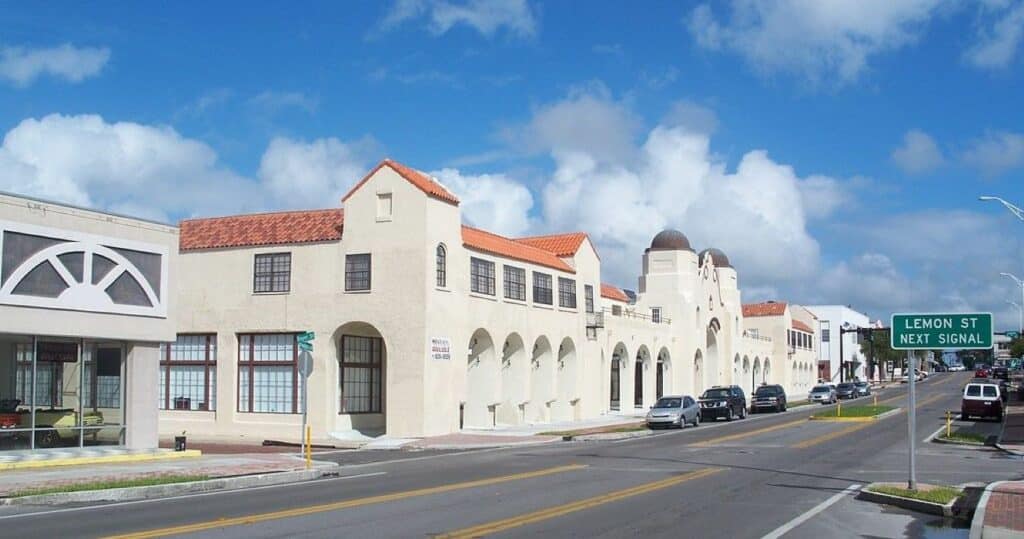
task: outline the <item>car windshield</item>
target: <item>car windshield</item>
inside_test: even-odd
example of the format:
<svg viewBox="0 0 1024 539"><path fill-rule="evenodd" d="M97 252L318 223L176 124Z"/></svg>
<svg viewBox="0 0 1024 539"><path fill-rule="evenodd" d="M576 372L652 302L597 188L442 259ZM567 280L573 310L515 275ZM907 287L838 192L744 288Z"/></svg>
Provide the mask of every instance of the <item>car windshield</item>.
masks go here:
<svg viewBox="0 0 1024 539"><path fill-rule="evenodd" d="M994 386L983 386L983 395L986 397L997 397L997 388Z"/></svg>
<svg viewBox="0 0 1024 539"><path fill-rule="evenodd" d="M677 408L681 407L682 398L660 398L653 407L657 408Z"/></svg>
<svg viewBox="0 0 1024 539"><path fill-rule="evenodd" d="M755 396L774 396L777 394L777 390L774 388L770 388L764 387L766 388L760 388L756 391Z"/></svg>
<svg viewBox="0 0 1024 539"><path fill-rule="evenodd" d="M868 384L865 382L858 382L854 384L856 385L854 386L861 387L866 387Z"/></svg>
<svg viewBox="0 0 1024 539"><path fill-rule="evenodd" d="M966 392L966 396L981 396L981 385L968 385Z"/></svg>
<svg viewBox="0 0 1024 539"><path fill-rule="evenodd" d="M830 392L832 389L828 386L817 386L812 389L813 394L814 393Z"/></svg>
<svg viewBox="0 0 1024 539"><path fill-rule="evenodd" d="M837 386L838 389L848 390L846 389L853 389L853 384L843 383L842 383Z"/></svg>
<svg viewBox="0 0 1024 539"><path fill-rule="evenodd" d="M704 392L701 398L704 399L712 399L729 398L729 390L724 388L722 389L710 389Z"/></svg>

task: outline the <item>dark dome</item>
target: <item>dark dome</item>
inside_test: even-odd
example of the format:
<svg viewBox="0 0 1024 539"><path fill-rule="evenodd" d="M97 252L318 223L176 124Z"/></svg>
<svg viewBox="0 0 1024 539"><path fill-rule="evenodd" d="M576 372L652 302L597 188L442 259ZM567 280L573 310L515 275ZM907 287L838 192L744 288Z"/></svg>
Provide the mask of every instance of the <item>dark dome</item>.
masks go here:
<svg viewBox="0 0 1024 539"><path fill-rule="evenodd" d="M691 251L693 250L687 237L680 231L672 229L667 229L658 233L653 239L650 246L649 250L686 250Z"/></svg>
<svg viewBox="0 0 1024 539"><path fill-rule="evenodd" d="M710 253L712 260L716 267L726 267L730 268L732 267L726 254L722 251L716 248L709 248L700 252L698 256L699 260L702 264L705 257L705 254Z"/></svg>

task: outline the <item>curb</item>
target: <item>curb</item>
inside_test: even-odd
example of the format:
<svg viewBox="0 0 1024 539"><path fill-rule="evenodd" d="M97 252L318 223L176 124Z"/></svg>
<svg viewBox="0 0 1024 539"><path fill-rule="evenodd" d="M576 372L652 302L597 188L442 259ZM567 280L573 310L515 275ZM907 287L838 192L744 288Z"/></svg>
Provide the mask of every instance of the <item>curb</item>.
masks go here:
<svg viewBox="0 0 1024 539"><path fill-rule="evenodd" d="M953 509L958 499L955 499L947 504L942 504L876 492L869 490L869 489L874 484L863 487L856 498L860 500L881 504L890 505L917 512L946 517L958 517L959 515Z"/></svg>
<svg viewBox="0 0 1024 539"><path fill-rule="evenodd" d="M1002 451L1011 455L1017 456L1024 457L1024 451L1021 451L1004 447L1001 443L995 443L995 447Z"/></svg>
<svg viewBox="0 0 1024 539"><path fill-rule="evenodd" d="M25 505L60 505L76 503L103 502L120 502L219 491L223 491L307 481L335 473L333 469L338 465L333 465L326 468L260 474L212 479L208 480L147 486L33 495L0 499L0 505L8 506Z"/></svg>
<svg viewBox="0 0 1024 539"><path fill-rule="evenodd" d="M563 441L610 441L630 439L650 436L656 433L652 430L635 431L612 433L598 433L574 436L563 437Z"/></svg>
<svg viewBox="0 0 1024 539"><path fill-rule="evenodd" d="M986 487L978 503L971 525L969 535L969 539L980 539L983 537L984 523L987 504L993 490L1007 481L999 481L990 484Z"/></svg>
<svg viewBox="0 0 1024 539"><path fill-rule="evenodd" d="M167 460L198 457L203 454L198 450L193 449L184 451L167 451L148 453L130 453L100 456L87 456L47 459L36 459L13 462L0 462L0 471L78 465L138 462L160 460Z"/></svg>
<svg viewBox="0 0 1024 539"><path fill-rule="evenodd" d="M549 440L541 440L522 442L496 443L469 443L461 444L457 443L447 444L413 445L403 446L403 449L410 449L433 450L438 449L442 450L479 449L501 448L534 446L552 443L556 441L561 441L562 437L553 437Z"/></svg>

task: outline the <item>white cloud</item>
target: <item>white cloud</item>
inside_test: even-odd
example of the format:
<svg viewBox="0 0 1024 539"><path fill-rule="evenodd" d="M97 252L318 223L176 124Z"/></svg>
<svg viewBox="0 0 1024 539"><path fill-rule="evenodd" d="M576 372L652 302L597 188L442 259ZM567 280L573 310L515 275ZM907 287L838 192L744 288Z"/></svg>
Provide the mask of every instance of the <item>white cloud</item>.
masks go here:
<svg viewBox="0 0 1024 539"><path fill-rule="evenodd" d="M277 136L271 141L261 159L258 175L263 185L276 200L288 202L279 205L303 208L320 208L340 205L340 199L354 183L365 175L371 163L369 156L376 153L376 144L371 138L347 144L333 137L306 142Z"/></svg>
<svg viewBox="0 0 1024 539"><path fill-rule="evenodd" d="M0 77L22 87L29 85L42 75L48 75L74 83L80 82L86 78L97 75L108 62L111 54L109 48L76 47L69 43L47 48L0 47Z"/></svg>
<svg viewBox="0 0 1024 539"><path fill-rule="evenodd" d="M727 20L721 23L709 4L702 4L691 12L685 23L698 46L713 51L730 51L740 55L757 71L763 74L785 72L797 74L814 84L835 79L839 84L856 80L867 67L871 57L881 53L899 49L917 40L927 22L942 4L942 0L862 0L854 2L811 0L731 0Z"/></svg>
<svg viewBox="0 0 1024 539"><path fill-rule="evenodd" d="M905 133L902 145L893 151L891 157L896 164L905 172L909 174L919 174L933 170L941 166L944 162L944 158L933 138L926 133L918 129L913 129Z"/></svg>
<svg viewBox="0 0 1024 539"><path fill-rule="evenodd" d="M635 149L634 137L640 125L639 121L625 105L613 101L607 88L601 84L593 84L586 87L573 89L567 99L538 108L528 124L517 129L507 130L502 136L514 146L529 152L544 152L561 153L582 152L601 161L620 162L628 160Z"/></svg>
<svg viewBox="0 0 1024 539"><path fill-rule="evenodd" d="M1024 38L1024 1L999 1L981 5L981 12L987 16L977 30L976 41L964 54L964 58L975 67L990 69L1004 68L1012 63Z"/></svg>
<svg viewBox="0 0 1024 539"><path fill-rule="evenodd" d="M710 108L688 100L678 100L672 104L670 111L661 122L666 125L683 127L696 132L710 135L717 131L719 123L716 113Z"/></svg>
<svg viewBox="0 0 1024 539"><path fill-rule="evenodd" d="M996 176L1017 168L1024 166L1024 134L1005 131L993 131L986 133L983 137L975 139L969 143L968 148L962 153L962 158L965 163L978 169L988 176Z"/></svg>
<svg viewBox="0 0 1024 539"><path fill-rule="evenodd" d="M257 179L247 178L221 164L215 151L202 142L184 137L171 128L126 122L109 123L97 115L69 116L54 114L38 119L26 119L5 134L0 152L0 190L13 192L166 221L191 216L206 216L275 209L338 206L339 196L365 174L370 163L364 156L376 149L371 139L346 144L332 138L303 142L280 138L272 140L262 159Z"/></svg>
<svg viewBox="0 0 1024 539"><path fill-rule="evenodd" d="M276 112L281 109L294 107L301 109L308 113L314 113L319 105L319 99L300 92L287 92L265 91L256 95L249 99L248 103L253 106L271 113Z"/></svg>
<svg viewBox="0 0 1024 539"><path fill-rule="evenodd" d="M393 29L409 21L426 17L428 30L435 35L442 35L457 25L465 25L472 28L488 38L502 28L519 37L529 37L535 34L537 26L536 18L526 0L467 0L463 2L452 2L444 0L397 0L379 24L379 30L386 31Z"/></svg>
<svg viewBox="0 0 1024 539"><path fill-rule="evenodd" d="M834 178L820 175L812 175L798 183L803 208L808 219L824 219L832 215L842 207L853 204L853 197L844 185Z"/></svg>
<svg viewBox="0 0 1024 539"><path fill-rule="evenodd" d="M464 219L471 225L512 237L525 235L533 224L529 216L533 203L533 196L524 185L501 174L464 175L456 169L446 168L430 173L444 185L460 197L460 208Z"/></svg>

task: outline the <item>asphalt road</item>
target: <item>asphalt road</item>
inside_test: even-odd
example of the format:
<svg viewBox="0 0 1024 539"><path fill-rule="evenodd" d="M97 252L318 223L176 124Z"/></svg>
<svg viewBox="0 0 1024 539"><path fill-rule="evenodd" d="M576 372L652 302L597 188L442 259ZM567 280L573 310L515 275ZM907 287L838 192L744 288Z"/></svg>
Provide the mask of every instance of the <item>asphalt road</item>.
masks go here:
<svg viewBox="0 0 1024 539"><path fill-rule="evenodd" d="M5 537L93 537L126 534L130 537L418 537L531 536L580 537L792 537L921 536L921 518L853 500L856 487L874 481L905 481L907 465L907 416L904 412L868 424L809 421L805 418L823 407L812 407L781 414L765 414L730 423L724 422L617 442L575 442L520 448L420 455L410 454L409 458L341 467L342 477L294 485L151 501L65 509L27 508L0 510L0 529ZM941 374L918 386L918 480L945 484L1020 478L1024 469L1020 461L991 450L970 450L921 442L942 425L945 410L959 407L959 389L970 374ZM879 402L906 408L906 388L882 391Z"/></svg>

